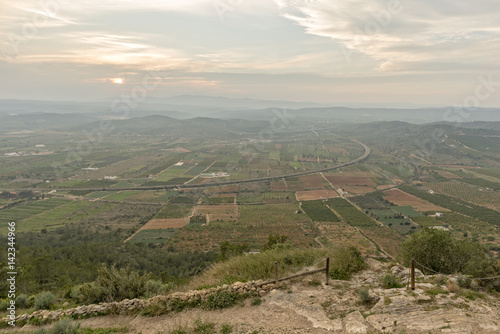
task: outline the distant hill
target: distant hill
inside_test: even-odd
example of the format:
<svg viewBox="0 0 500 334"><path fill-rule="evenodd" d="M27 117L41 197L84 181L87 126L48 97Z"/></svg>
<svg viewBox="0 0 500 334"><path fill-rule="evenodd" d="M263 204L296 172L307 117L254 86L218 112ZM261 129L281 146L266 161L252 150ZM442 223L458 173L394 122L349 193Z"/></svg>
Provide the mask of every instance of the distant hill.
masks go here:
<svg viewBox="0 0 500 334"><path fill-rule="evenodd" d="M0 114L0 131L34 130L57 129L64 127L74 126L78 124L83 124L95 121L97 118L89 115L77 114L38 113L37 113L35 114L26 114L18 115Z"/></svg>

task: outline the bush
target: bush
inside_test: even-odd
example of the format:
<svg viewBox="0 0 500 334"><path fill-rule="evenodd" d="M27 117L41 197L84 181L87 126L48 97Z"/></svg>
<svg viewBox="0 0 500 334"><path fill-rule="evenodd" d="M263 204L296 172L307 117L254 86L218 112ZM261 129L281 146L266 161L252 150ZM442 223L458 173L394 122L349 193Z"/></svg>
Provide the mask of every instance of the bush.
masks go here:
<svg viewBox="0 0 500 334"><path fill-rule="evenodd" d="M6 311L9 306L9 301L5 300L1 300L0 303L0 311Z"/></svg>
<svg viewBox="0 0 500 334"><path fill-rule="evenodd" d="M25 294L21 294L17 296L15 300L16 306L18 308L28 308L30 305L29 297Z"/></svg>
<svg viewBox="0 0 500 334"><path fill-rule="evenodd" d="M251 303L252 306L258 306L262 303L262 299L259 297L255 298L254 298Z"/></svg>
<svg viewBox="0 0 500 334"><path fill-rule="evenodd" d="M127 268L118 269L114 266L108 268L104 265L102 265L98 272L98 277L95 282L83 284L78 291L82 296L83 301L87 303L108 302L119 301L125 299L132 299L144 296L147 292L147 283L150 279L150 275L148 274L141 275L137 272ZM154 286L153 282L150 286Z"/></svg>
<svg viewBox="0 0 500 334"><path fill-rule="evenodd" d="M437 272L445 274L450 274L458 272L466 272L466 268L470 263L479 262L487 259L486 251L476 242L465 240L458 240L453 238L449 232L429 228L425 228L413 234L408 240L403 243L403 254L405 262L407 266L411 259L414 259L421 264Z"/></svg>
<svg viewBox="0 0 500 334"><path fill-rule="evenodd" d="M145 289L145 297L149 298L155 296L160 295L164 295L171 291L174 287L174 284L172 283L163 284L163 282L158 280L149 280L146 282Z"/></svg>
<svg viewBox="0 0 500 334"><path fill-rule="evenodd" d="M334 279L346 280L350 279L351 275L365 268L366 265L360 253L355 247L351 246L349 247L340 247L334 248L330 254L331 259L330 264L330 276Z"/></svg>
<svg viewBox="0 0 500 334"><path fill-rule="evenodd" d="M56 322L52 327L49 333L52 334L77 334L80 326L80 324L73 324L73 323L70 318L65 318Z"/></svg>
<svg viewBox="0 0 500 334"><path fill-rule="evenodd" d="M382 279L382 286L387 289L399 288L401 286L397 278L394 274L388 273L389 274L385 274Z"/></svg>
<svg viewBox="0 0 500 334"><path fill-rule="evenodd" d="M233 332L233 327L231 325L227 324L223 324L221 327L220 332L222 334L229 334Z"/></svg>
<svg viewBox="0 0 500 334"><path fill-rule="evenodd" d="M462 275L459 275L457 279L457 283L460 288L464 288L469 289L471 286L472 280L470 277Z"/></svg>
<svg viewBox="0 0 500 334"><path fill-rule="evenodd" d="M193 329L193 333L200 334L215 334L215 323L205 322L200 319L197 319L195 322L195 326Z"/></svg>
<svg viewBox="0 0 500 334"><path fill-rule="evenodd" d="M51 292L41 292L35 296L33 305L35 309L35 310L48 309L53 305L56 299L55 295Z"/></svg>
<svg viewBox="0 0 500 334"><path fill-rule="evenodd" d="M362 288L358 290L358 296L361 302L366 304L370 303L372 299L371 298L368 288Z"/></svg>
<svg viewBox="0 0 500 334"><path fill-rule="evenodd" d="M217 292L208 296L205 303L205 307L212 310L217 309L221 309L230 307L235 305L237 301L239 296L235 293L222 291L223 292Z"/></svg>

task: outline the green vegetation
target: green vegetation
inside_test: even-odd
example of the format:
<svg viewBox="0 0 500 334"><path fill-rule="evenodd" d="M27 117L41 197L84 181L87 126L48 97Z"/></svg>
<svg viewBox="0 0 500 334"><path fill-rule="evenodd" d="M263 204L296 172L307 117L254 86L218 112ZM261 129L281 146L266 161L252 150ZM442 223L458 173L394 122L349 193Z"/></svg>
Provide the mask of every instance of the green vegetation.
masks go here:
<svg viewBox="0 0 500 334"><path fill-rule="evenodd" d="M408 193L445 208L482 220L495 224L500 226L500 216L497 211L469 203L457 198L441 194L430 194L429 192L423 191L411 186L403 186L399 188Z"/></svg>
<svg viewBox="0 0 500 334"><path fill-rule="evenodd" d="M328 201L327 200L327 204L335 210L343 218L352 226L376 226L376 223L370 218L366 215L360 211L346 200L341 198L335 198Z"/></svg>
<svg viewBox="0 0 500 334"><path fill-rule="evenodd" d="M409 263L410 259L415 259L418 265L424 266L435 272L446 274L457 273L457 272L470 273L473 269L476 263L481 263L488 260L485 250L478 244L467 240L459 240L455 239L447 232L429 228L425 228L410 236L412 237L403 243L403 254L405 263ZM426 270L423 266L422 270Z"/></svg>
<svg viewBox="0 0 500 334"><path fill-rule="evenodd" d="M323 201L319 200L311 201L302 202L301 207L313 221L317 221L336 222L340 221L338 217L325 205Z"/></svg>
<svg viewBox="0 0 500 334"><path fill-rule="evenodd" d="M35 309L35 310L48 309L53 305L56 299L56 297L53 293L49 291L45 291L40 293L35 296L33 305Z"/></svg>

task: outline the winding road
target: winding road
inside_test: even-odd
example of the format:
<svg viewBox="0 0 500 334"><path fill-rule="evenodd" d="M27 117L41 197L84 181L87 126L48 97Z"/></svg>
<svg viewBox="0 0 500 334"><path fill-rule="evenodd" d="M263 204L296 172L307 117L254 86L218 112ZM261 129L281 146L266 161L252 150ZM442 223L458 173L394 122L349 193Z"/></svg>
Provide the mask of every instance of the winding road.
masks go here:
<svg viewBox="0 0 500 334"><path fill-rule="evenodd" d="M360 163L368 158L371 152L370 148L366 145L352 138L352 141L362 146L365 151L363 155L349 162L325 168L283 175L248 179L243 180L225 181L213 183L201 184L184 184L170 185L148 186L129 187L113 188L109 187L105 188L51 188L50 189L36 188L8 189L0 189L0 191L18 191L29 190L34 191L47 190L70 191L82 191L86 190L91 191L114 191L137 190L158 190L181 189L203 188L207 187L256 182L275 180L289 177L293 177L314 174L328 171Z"/></svg>

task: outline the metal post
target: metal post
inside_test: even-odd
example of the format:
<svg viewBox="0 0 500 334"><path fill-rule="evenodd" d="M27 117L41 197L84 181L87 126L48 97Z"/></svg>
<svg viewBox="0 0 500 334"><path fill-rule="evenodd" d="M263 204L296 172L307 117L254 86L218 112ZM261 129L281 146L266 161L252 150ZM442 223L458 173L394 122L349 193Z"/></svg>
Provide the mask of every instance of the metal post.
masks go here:
<svg viewBox="0 0 500 334"><path fill-rule="evenodd" d="M413 259L411 259L410 263L410 267L411 285L411 290L415 290L415 260Z"/></svg>
<svg viewBox="0 0 500 334"><path fill-rule="evenodd" d="M328 256L326 259L326 285L329 285L329 279L330 263L330 259Z"/></svg>

